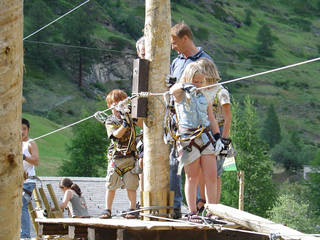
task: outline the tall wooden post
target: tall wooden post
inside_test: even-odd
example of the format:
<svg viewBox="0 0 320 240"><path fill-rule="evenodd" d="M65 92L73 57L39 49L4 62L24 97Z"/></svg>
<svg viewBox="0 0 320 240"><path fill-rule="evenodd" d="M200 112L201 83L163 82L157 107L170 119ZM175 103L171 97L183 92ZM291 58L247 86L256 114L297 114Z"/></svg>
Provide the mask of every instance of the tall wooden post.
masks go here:
<svg viewBox="0 0 320 240"><path fill-rule="evenodd" d="M22 198L22 189L23 177L21 147L21 117L22 85L23 63L23 1L19 0L0 0L0 230L0 239L20 239L20 225Z"/></svg>
<svg viewBox="0 0 320 240"><path fill-rule="evenodd" d="M160 101L151 96L148 100L148 115L144 123L144 185L143 200L144 206L167 206L169 193L169 147L163 142L163 119L165 110L163 104L161 104L162 99L160 96ZM170 31L171 25L170 0L146 0L146 13L144 34L145 34L145 41L146 59L150 61L149 70L149 79L148 88L149 92L162 92L167 91L165 84L165 78L169 72L170 60ZM161 210L160 213L166 213L166 210Z"/></svg>
<svg viewBox="0 0 320 240"><path fill-rule="evenodd" d="M243 211L244 209L244 172L242 169L239 173L238 171L239 185L239 204L238 209Z"/></svg>

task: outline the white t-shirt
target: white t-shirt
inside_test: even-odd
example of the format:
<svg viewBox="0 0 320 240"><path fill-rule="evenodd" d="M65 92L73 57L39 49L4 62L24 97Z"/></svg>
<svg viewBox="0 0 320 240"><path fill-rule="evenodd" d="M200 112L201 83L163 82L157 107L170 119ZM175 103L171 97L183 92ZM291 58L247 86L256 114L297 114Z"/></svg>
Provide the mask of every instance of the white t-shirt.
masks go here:
<svg viewBox="0 0 320 240"><path fill-rule="evenodd" d="M24 160L23 161L23 166L24 170L28 175L28 177L35 176L35 166ZM22 153L27 157L31 157L31 155L28 149L30 145L29 139L28 141L23 141L22 144ZM36 182L36 180L34 179L29 179L29 178L25 180L25 183L30 182Z"/></svg>
<svg viewBox="0 0 320 240"><path fill-rule="evenodd" d="M221 126L224 124L224 116L222 110L222 106L226 104L230 104L230 98L229 93L222 85L218 85L218 86L208 89L203 90L205 95L209 98L210 102L212 102L213 107L213 111L215 115L215 117L220 127Z"/></svg>

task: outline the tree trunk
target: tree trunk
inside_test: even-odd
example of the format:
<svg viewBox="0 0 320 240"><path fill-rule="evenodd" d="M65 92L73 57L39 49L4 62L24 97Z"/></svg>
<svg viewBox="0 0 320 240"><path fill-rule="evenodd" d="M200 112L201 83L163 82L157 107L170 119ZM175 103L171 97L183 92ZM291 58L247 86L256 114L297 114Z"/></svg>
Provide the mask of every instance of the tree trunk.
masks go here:
<svg viewBox="0 0 320 240"><path fill-rule="evenodd" d="M21 147L21 112L22 90L23 60L23 1L19 0L0 0L0 239L9 239L11 240L20 239L20 225L22 198L22 191L23 177Z"/></svg>
<svg viewBox="0 0 320 240"><path fill-rule="evenodd" d="M169 146L164 144L163 137L164 132L163 125L163 119L165 110L162 103L161 105L162 97L150 97L148 100L148 115L144 125L144 189L143 200L144 206L167 206L167 195L169 191ZM171 25L170 0L146 0L146 9L145 32L146 41L145 39L146 59L150 60L149 71L149 92L163 92L167 90L165 86L165 78L169 72L170 60L170 31Z"/></svg>

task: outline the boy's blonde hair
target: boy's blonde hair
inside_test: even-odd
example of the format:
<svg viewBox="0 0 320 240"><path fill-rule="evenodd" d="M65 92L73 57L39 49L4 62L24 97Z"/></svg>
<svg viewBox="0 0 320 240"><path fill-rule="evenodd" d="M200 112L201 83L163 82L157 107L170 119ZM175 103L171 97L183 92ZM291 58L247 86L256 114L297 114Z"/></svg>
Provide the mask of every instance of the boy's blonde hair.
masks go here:
<svg viewBox="0 0 320 240"><path fill-rule="evenodd" d="M199 65L195 62L191 62L193 63L188 64L183 72L183 73L180 80L181 83L192 83L193 78L196 73L203 73L200 70Z"/></svg>
<svg viewBox="0 0 320 240"><path fill-rule="evenodd" d="M107 103L107 105L109 108L113 105L111 104L118 103L120 101L121 101L127 98L128 97L126 93L123 91L119 89L115 89L108 93L108 95L107 95L105 100Z"/></svg>
<svg viewBox="0 0 320 240"><path fill-rule="evenodd" d="M221 80L218 70L215 64L210 60L206 58L202 58L196 61L196 62L200 69L200 71L204 76L205 74L205 85L215 84L216 83L220 80Z"/></svg>

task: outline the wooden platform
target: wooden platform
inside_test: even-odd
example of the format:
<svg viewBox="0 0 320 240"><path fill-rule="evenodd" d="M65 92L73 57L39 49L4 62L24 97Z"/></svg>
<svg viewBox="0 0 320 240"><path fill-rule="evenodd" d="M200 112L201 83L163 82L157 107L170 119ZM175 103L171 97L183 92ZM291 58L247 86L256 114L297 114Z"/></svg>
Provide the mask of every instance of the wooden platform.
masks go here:
<svg viewBox="0 0 320 240"><path fill-rule="evenodd" d="M233 231L234 226L223 225L224 227L222 231L219 225L210 226L200 225L192 225L187 222L155 221L129 220L121 218L104 219L94 218L83 219L79 218L50 218L41 219L39 218L35 220L39 225L39 235L68 235L70 238L85 237L89 240L99 240L106 239L111 240L162 239L187 240L185 239L198 240L216 239L229 240L260 240L269 239L269 237L253 232L245 232Z"/></svg>

